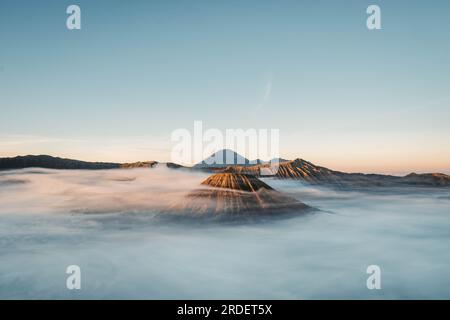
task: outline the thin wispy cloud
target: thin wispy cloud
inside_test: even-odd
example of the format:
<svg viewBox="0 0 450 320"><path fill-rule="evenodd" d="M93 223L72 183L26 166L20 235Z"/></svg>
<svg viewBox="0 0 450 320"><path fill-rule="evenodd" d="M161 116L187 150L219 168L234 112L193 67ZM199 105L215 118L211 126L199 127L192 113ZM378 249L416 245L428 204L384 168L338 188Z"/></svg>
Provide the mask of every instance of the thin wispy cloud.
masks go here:
<svg viewBox="0 0 450 320"><path fill-rule="evenodd" d="M263 96L260 103L258 104L257 109L259 110L263 108L269 100L272 92L272 81L273 80L269 79L266 84Z"/></svg>

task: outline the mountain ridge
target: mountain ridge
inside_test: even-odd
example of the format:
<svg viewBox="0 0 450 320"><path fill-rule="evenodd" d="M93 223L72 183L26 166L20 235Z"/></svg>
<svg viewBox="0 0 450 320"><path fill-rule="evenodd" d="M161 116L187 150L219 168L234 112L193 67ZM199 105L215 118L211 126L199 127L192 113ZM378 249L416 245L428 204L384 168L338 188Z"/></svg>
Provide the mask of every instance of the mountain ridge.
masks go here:
<svg viewBox="0 0 450 320"><path fill-rule="evenodd" d="M155 161L146 161L130 163L99 162L93 162L57 157L46 155L28 155L22 156L0 158L0 170L7 170L31 168L33 167L49 169L80 169L91 170L136 168L153 167L159 162Z"/></svg>
<svg viewBox="0 0 450 320"><path fill-rule="evenodd" d="M253 164L247 159L229 149L219 150L223 155L232 154L234 160L238 159L245 164L233 164L209 165L203 161L191 167L186 167L172 162L164 163L168 168L175 169L181 168L206 171L214 173L236 173L250 175L257 177L273 177L281 179L289 179L302 181L312 184L323 184L341 187L392 186L400 186L404 185L417 186L450 187L450 176L442 173L411 173L404 176L397 176L372 173L368 174L362 173L348 173L334 170L321 166L317 166L310 162L300 158L279 162L275 164L268 162ZM21 156L0 158L0 170L24 169L34 167L52 169L83 169L90 170L113 169L142 168L152 168L162 163L155 161L146 161L130 163L98 162L92 162L42 155Z"/></svg>
<svg viewBox="0 0 450 320"><path fill-rule="evenodd" d="M403 176L398 176L370 173L371 174L357 173L348 173L329 169L325 167L317 166L310 162L299 158L290 161L276 164L265 164L249 166L227 166L222 172L234 173L249 174L259 177L269 176L284 179L300 180L312 184L323 184L332 185L345 188L350 187L389 186L403 186L401 185L420 186L450 187L450 176L440 173L431 173L419 174L413 173ZM215 171L220 173L220 170Z"/></svg>

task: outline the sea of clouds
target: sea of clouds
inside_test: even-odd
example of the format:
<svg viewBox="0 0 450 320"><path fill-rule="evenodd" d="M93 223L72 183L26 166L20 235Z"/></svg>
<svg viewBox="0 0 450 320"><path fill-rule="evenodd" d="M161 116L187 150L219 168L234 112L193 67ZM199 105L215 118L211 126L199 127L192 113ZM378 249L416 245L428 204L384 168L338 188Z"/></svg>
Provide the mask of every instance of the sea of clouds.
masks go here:
<svg viewBox="0 0 450 320"><path fill-rule="evenodd" d="M207 174L158 167L153 169L110 170L98 171L30 169L0 172L0 298L61 298L208 299L216 298L237 299L362 298L366 299L425 298L450 298L450 191L442 189L412 189L398 190L384 189L344 191L308 186L296 181L265 179L271 186L321 210L313 215L238 223L213 223L165 217L165 209L184 201L186 194L198 187ZM66 285L66 267L75 264L81 267L82 290L67 290ZM366 267L375 264L381 267L382 290L368 290L366 286Z"/></svg>

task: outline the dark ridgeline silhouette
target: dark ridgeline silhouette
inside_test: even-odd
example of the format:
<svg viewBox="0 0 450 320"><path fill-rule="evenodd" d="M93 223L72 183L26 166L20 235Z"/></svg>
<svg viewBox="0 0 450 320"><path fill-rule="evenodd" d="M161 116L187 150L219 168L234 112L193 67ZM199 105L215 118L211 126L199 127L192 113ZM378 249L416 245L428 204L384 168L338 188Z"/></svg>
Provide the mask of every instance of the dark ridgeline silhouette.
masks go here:
<svg viewBox="0 0 450 320"><path fill-rule="evenodd" d="M130 163L123 163L97 162L91 162L69 159L49 156L47 155L29 155L27 156L19 156L11 158L0 158L0 170L20 169L37 167L35 168L58 169L79 169L92 170L109 169L130 168L153 167L158 163L155 161L150 161Z"/></svg>
<svg viewBox="0 0 450 320"><path fill-rule="evenodd" d="M0 158L0 169L20 169L34 167L53 169L107 169L120 168L120 164L116 163L100 162L90 162L68 159L56 157L45 155L29 155L27 156L19 156L11 158Z"/></svg>

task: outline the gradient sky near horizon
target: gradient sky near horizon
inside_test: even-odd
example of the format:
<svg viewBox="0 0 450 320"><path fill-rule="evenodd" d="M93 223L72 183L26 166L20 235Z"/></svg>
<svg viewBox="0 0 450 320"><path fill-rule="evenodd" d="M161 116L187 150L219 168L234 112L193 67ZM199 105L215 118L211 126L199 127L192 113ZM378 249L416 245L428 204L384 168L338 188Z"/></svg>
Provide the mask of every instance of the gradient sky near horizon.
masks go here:
<svg viewBox="0 0 450 320"><path fill-rule="evenodd" d="M403 174L409 172L450 171L450 1L299 1L234 0L148 1L139 0L123 1L1 0L0 5L0 157L30 154L48 154L85 160L107 161L170 160L172 131L179 128L193 129L194 120L201 120L206 128L280 129L281 156L289 159L300 157L316 164L338 170ZM371 3L381 6L382 30L370 31L366 28L366 9ZM82 30L69 31L66 27L66 7L74 3L81 7Z"/></svg>

